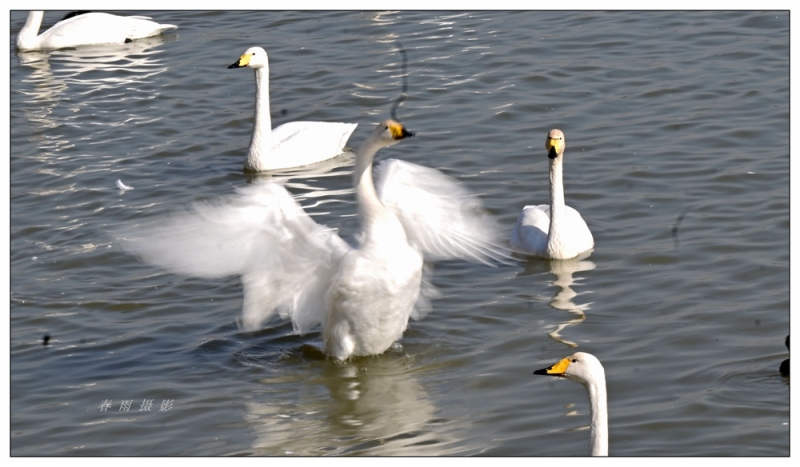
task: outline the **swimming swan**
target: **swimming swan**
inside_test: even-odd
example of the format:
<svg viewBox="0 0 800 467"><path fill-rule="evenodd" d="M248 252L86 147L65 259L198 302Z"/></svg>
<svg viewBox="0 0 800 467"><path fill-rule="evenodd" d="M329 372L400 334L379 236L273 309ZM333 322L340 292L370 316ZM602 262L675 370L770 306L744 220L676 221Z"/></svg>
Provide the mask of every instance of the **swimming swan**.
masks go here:
<svg viewBox="0 0 800 467"><path fill-rule="evenodd" d="M376 169L377 186L373 182L373 157L378 150L414 135L401 124L389 119L376 127L357 152L354 178L360 224L359 245L351 248L334 230L316 223L280 184L268 181L239 188L237 197L212 205L196 205L193 212L180 214L147 231L130 233L135 239L122 243L125 248L145 261L176 273L212 278L240 274L245 298L240 325L244 330L256 330L275 313L292 320L295 331L301 334L321 324L324 352L338 359L382 353L401 337L410 318L421 319L427 311L428 303L420 288L425 288L423 260L458 258L493 264L488 260L507 257L495 243L495 226L481 218L478 201L456 181L438 171L399 160L387 160Z"/></svg>
<svg viewBox="0 0 800 467"><path fill-rule="evenodd" d="M548 151L550 182L550 205L525 206L514 225L510 237L510 243L513 249L519 252L554 259L569 259L593 248L594 244L593 237L586 223L575 209L565 205L562 177L563 157L565 146L564 134L559 129L554 129L549 132L545 146Z"/></svg>
<svg viewBox="0 0 800 467"><path fill-rule="evenodd" d="M592 456L608 456L608 425L607 402L605 374L603 366L597 358L590 354L582 352L577 352L547 368L534 371L534 375L548 375L566 378L581 383L587 390L590 401L591 423L591 431L590 452Z"/></svg>
<svg viewBox="0 0 800 467"><path fill-rule="evenodd" d="M135 40L160 34L166 30L178 28L170 24L159 24L144 16L130 16L124 17L106 13L93 12L81 14L63 19L41 34L38 34L44 15L44 11L30 11L25 24L17 35L16 46L20 51L64 48L96 44L122 44Z"/></svg>
<svg viewBox="0 0 800 467"><path fill-rule="evenodd" d="M251 47L234 63L227 68L248 67L254 69L256 82L256 99L254 129L244 167L247 171L267 171L309 165L332 158L342 153L344 147L357 125L348 123L303 121L286 123L276 128L271 128L269 93L269 69L267 53L262 47Z"/></svg>

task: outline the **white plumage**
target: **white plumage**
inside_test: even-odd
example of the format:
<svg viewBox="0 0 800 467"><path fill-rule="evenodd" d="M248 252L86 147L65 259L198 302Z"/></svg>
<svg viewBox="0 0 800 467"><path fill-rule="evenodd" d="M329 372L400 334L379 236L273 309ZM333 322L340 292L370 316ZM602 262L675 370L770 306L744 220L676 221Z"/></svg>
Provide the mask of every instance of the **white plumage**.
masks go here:
<svg viewBox="0 0 800 467"><path fill-rule="evenodd" d="M608 425L607 398L605 374L603 366L595 356L582 352L577 352L572 355L561 360L555 364L547 368L535 371L534 374L563 377L582 384L586 388L590 401L591 423L590 453L593 456L608 456Z"/></svg>
<svg viewBox="0 0 800 467"><path fill-rule="evenodd" d="M38 34L44 15L44 11L30 11L25 24L17 35L16 46L19 51L55 49L86 45L107 44L122 44L133 40L157 35L167 30L178 28L170 24L159 24L144 16L121 16L105 13L93 12L76 15L58 22L42 34Z"/></svg>
<svg viewBox="0 0 800 467"><path fill-rule="evenodd" d="M301 334L320 324L326 353L342 360L352 356L380 354L401 337L410 318L421 318L427 310L425 297L419 295L423 284L424 260L458 258L481 262L506 257L495 241L495 228L479 214L480 203L455 181L436 170L397 160L387 160L377 170L378 190L373 182L372 161L377 150L412 135L400 123L388 120L377 127L358 150L354 175L361 227L356 248L349 246L334 231L313 221L281 185L269 181L239 189L236 197L216 204L197 205L192 212L180 214L150 230L134 234L135 238L124 246L145 261L178 273L205 277L242 276L244 303L241 325L246 330L258 329L276 312L292 320L295 330Z"/></svg>
<svg viewBox="0 0 800 467"><path fill-rule="evenodd" d="M248 67L254 69L256 82L256 95L254 128L247 156L244 163L244 169L251 171L269 171L309 165L332 158L342 153L344 147L357 125L347 123L306 121L290 122L273 129L271 125L269 94L269 69L267 53L262 47L251 47L233 64L227 68Z"/></svg>
<svg viewBox="0 0 800 467"><path fill-rule="evenodd" d="M524 207L513 227L510 238L511 247L518 252L554 259L569 259L593 248L594 244L592 235L586 223L578 212L565 204L562 175L565 144L564 134L560 130L554 129L549 132L545 146L548 151L550 183L550 205L530 205Z"/></svg>

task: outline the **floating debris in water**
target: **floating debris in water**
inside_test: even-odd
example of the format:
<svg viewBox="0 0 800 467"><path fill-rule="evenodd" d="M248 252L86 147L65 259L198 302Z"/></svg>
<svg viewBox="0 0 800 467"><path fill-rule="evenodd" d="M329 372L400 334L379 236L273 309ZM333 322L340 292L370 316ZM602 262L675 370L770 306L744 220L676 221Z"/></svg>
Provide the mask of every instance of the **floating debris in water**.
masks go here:
<svg viewBox="0 0 800 467"><path fill-rule="evenodd" d="M125 185L120 179L117 179L116 184L117 188L122 191L128 190L132 190L134 188L133 187Z"/></svg>

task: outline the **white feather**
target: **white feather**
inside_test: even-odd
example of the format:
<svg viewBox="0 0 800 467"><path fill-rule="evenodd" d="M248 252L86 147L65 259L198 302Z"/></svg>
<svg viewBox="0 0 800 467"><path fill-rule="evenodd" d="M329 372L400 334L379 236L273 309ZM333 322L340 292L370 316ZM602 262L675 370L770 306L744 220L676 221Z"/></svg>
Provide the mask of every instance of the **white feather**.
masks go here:
<svg viewBox="0 0 800 467"><path fill-rule="evenodd" d="M379 148L393 144L411 133L388 128L401 125L391 121L379 126L362 145L358 153L355 175L363 242L356 248L350 247L332 229L315 223L279 183L267 182L240 188L236 196L214 203L197 203L190 212L179 213L153 227L139 230L123 246L145 261L177 273L203 277L241 276L244 292L244 304L241 325L246 330L258 329L275 313L291 318L295 330L302 334L321 324L326 353L340 359L383 352L402 336L409 318L420 319L430 310L430 304L421 289L431 297L435 294L426 279L423 255L432 259L463 258L487 263L487 258L500 257L500 248L493 245L494 231L481 215L479 202L454 180L430 169L393 160L379 172L384 200L377 197L372 181L372 158Z"/></svg>
<svg viewBox="0 0 800 467"><path fill-rule="evenodd" d="M126 185L119 179L116 180L116 185L119 190L123 191L127 190L131 190L134 188Z"/></svg>
<svg viewBox="0 0 800 467"><path fill-rule="evenodd" d="M330 159L342 153L347 142L357 125L348 123L304 121L286 123L273 129L271 125L269 94L269 66L267 52L262 47L251 47L233 64L227 68L248 67L254 69L256 82L254 129L244 166L248 171L270 171L310 165Z"/></svg>
<svg viewBox="0 0 800 467"><path fill-rule="evenodd" d="M20 51L33 50L55 49L100 44L122 44L128 41L157 35L167 30L178 28L170 24L161 24L151 21L149 17L132 16L124 17L106 13L85 13L68 18L57 23L42 34L38 34L44 15L43 11L30 11L25 24L17 35L16 46Z"/></svg>

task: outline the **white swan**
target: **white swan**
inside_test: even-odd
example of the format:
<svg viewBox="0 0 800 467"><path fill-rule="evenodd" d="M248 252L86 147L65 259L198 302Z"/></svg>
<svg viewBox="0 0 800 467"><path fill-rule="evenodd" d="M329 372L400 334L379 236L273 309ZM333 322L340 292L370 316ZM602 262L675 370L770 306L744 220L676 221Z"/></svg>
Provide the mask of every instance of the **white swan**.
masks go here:
<svg viewBox="0 0 800 467"><path fill-rule="evenodd" d="M548 375L566 378L581 383L587 390L590 401L591 423L591 431L590 452L592 456L608 456L608 422L606 385L604 369L599 360L593 355L582 352L577 352L547 368L534 371L534 375Z"/></svg>
<svg viewBox="0 0 800 467"><path fill-rule="evenodd" d="M266 51L260 47L251 47L233 64L227 68L248 67L254 69L256 82L256 97L254 129L244 167L247 171L268 171L308 165L332 158L342 153L344 147L357 125L348 123L303 121L286 123L272 130L271 123L269 93L269 65Z"/></svg>
<svg viewBox="0 0 800 467"><path fill-rule="evenodd" d="M53 49L98 44L122 44L135 40L160 34L166 30L178 28L170 24L159 24L144 16L130 16L124 17L106 13L93 12L80 14L63 19L41 34L38 34L44 15L44 11L30 11L25 24L17 35L16 46L19 51Z"/></svg>
<svg viewBox="0 0 800 467"><path fill-rule="evenodd" d="M325 353L343 361L349 357L382 353L401 337L410 318L419 319L427 312L427 299L419 294L423 283L423 259L459 258L488 263L490 258L501 259L506 256L495 244L495 228L478 214L478 203L458 182L436 170L397 160L387 160L376 169L377 188L373 182L372 163L376 151L413 135L397 122L389 119L376 128L358 150L354 175L360 224L359 244L355 249L343 241L334 231L313 221L282 185L272 182L254 184L238 190L238 196L215 205L196 205L194 211L163 221L155 228L134 234L135 240L122 245L145 261L177 273L206 277L241 275L245 300L240 325L246 330L256 330L277 311L284 318L291 317L295 331L303 333L321 324Z"/></svg>
<svg viewBox="0 0 800 467"><path fill-rule="evenodd" d="M575 209L565 205L562 175L565 140L563 132L557 129L549 131L545 146L548 151L550 183L550 205L525 206L514 225L510 237L510 243L513 249L519 252L554 259L569 259L593 248L594 244L593 237L586 223Z"/></svg>

